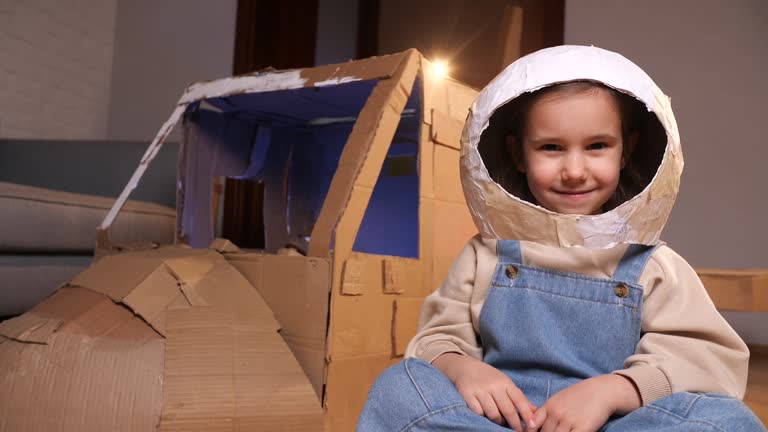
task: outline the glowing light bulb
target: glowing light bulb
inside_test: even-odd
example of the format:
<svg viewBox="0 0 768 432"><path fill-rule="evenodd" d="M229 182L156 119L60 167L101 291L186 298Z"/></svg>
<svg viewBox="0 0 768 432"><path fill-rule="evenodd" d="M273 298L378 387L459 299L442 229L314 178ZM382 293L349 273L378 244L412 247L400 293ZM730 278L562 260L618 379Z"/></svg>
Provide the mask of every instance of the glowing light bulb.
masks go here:
<svg viewBox="0 0 768 432"><path fill-rule="evenodd" d="M446 77L448 74L449 69L447 63L443 60L435 60L433 63L434 70L435 74L436 74L441 77Z"/></svg>

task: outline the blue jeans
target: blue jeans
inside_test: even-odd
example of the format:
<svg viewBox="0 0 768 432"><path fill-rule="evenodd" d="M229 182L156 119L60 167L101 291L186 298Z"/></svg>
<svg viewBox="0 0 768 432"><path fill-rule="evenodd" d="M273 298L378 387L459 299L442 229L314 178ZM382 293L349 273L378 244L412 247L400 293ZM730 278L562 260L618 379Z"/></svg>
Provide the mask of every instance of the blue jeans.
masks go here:
<svg viewBox="0 0 768 432"><path fill-rule="evenodd" d="M471 411L451 382L439 370L419 359L408 358L384 371L371 388L367 402L360 417L357 430L361 432L474 431L509 431L506 427L500 426ZM766 430L758 418L739 400L724 395L683 393L673 394L622 417L612 417L600 430L604 432L656 431L677 432L690 431L753 432Z"/></svg>

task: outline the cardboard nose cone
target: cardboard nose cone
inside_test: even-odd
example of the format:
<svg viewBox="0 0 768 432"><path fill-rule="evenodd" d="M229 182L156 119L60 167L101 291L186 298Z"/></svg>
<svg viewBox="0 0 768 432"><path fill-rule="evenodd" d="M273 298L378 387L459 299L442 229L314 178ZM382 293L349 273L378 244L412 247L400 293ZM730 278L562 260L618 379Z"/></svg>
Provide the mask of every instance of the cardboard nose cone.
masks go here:
<svg viewBox="0 0 768 432"><path fill-rule="evenodd" d="M6 390L0 398L0 423L7 431L127 431L176 430L322 430L322 407L307 377L278 332L278 323L257 290L220 254L212 250L168 247L155 250L105 257L28 313L0 324L0 384Z"/></svg>

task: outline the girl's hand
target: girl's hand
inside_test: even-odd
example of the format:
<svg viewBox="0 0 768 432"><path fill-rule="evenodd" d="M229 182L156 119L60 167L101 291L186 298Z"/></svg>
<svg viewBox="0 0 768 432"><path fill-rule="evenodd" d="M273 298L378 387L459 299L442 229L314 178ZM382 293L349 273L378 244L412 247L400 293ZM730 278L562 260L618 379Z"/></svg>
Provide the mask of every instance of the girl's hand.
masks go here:
<svg viewBox="0 0 768 432"><path fill-rule="evenodd" d="M622 376L614 374L608 374L587 379L571 386L555 394L536 412L535 423L540 426L540 432L593 432L599 430L613 413L625 414L641 406L640 397L633 383L628 379Z"/></svg>
<svg viewBox="0 0 768 432"><path fill-rule="evenodd" d="M500 424L506 423L514 430L520 432L535 427L533 412L537 409L528 400L522 392L505 374L491 366L475 358L455 353L445 353L434 360L432 364L444 373L454 384L472 411L479 415L485 416L495 423ZM528 424L527 428L521 425L520 416Z"/></svg>

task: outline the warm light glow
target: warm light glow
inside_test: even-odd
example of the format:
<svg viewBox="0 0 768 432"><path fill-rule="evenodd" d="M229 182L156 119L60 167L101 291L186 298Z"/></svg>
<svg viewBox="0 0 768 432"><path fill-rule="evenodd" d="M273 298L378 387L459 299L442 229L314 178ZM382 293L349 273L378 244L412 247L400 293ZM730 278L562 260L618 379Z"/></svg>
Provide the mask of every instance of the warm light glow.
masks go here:
<svg viewBox="0 0 768 432"><path fill-rule="evenodd" d="M437 75L441 77L445 77L447 76L449 71L448 64L443 60L435 60L433 63L434 70Z"/></svg>

